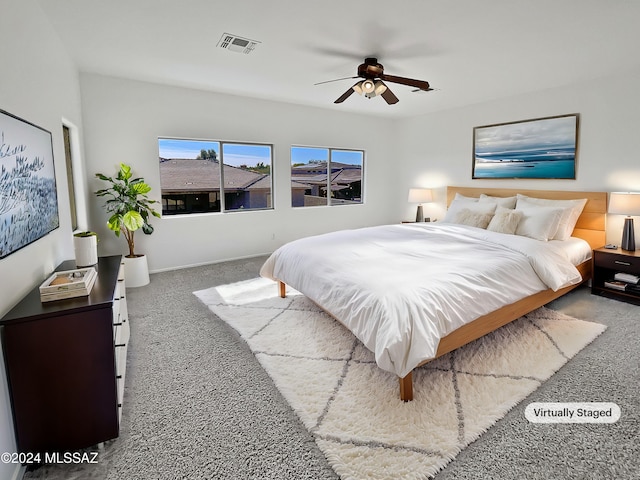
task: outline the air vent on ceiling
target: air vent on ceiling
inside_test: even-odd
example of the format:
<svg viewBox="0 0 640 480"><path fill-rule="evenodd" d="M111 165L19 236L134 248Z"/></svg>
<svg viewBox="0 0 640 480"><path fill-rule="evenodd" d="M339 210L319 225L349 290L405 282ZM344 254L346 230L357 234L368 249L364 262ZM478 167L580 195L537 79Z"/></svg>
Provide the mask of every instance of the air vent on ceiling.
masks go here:
<svg viewBox="0 0 640 480"><path fill-rule="evenodd" d="M237 36L232 34L224 33L221 37L219 42L217 46L221 48L236 52L247 54L251 53L260 42Z"/></svg>

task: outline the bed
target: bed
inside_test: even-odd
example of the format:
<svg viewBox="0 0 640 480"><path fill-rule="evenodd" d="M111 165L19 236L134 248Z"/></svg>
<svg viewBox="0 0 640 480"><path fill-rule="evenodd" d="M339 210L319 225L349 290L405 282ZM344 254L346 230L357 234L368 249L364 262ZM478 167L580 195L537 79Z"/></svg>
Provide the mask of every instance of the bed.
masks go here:
<svg viewBox="0 0 640 480"><path fill-rule="evenodd" d="M447 187L447 217L436 223L390 225L342 231L300 239L282 246L269 257L261 269L261 275L278 282L279 292L284 298L287 285L304 294L353 332L374 354L379 367L398 375L401 400L413 400L412 370L423 364L487 334L577 287L591 276L591 250L605 244L606 192L556 191ZM568 210L557 207L556 203L582 203L563 238L559 228L545 233L550 241L537 238L539 226L530 235L525 228L541 211L546 217L553 215L558 224ZM474 223L484 219L513 218L510 202L517 197L525 212L516 212L520 219L518 234L508 234L503 230ZM480 215L493 206L491 215Z"/></svg>

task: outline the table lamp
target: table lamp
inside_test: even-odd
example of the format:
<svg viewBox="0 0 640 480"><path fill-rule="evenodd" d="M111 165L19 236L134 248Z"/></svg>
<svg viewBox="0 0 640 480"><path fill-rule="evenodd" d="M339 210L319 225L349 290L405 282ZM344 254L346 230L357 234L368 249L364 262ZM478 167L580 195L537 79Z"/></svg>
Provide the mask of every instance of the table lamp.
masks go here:
<svg viewBox="0 0 640 480"><path fill-rule="evenodd" d="M628 215L625 219L622 237L621 250L635 251L634 224L633 220L630 216L636 216L640 215L640 193L634 192L612 192L609 199L608 214L615 214Z"/></svg>
<svg viewBox="0 0 640 480"><path fill-rule="evenodd" d="M416 188L411 188L409 191L408 201L411 203L418 203L416 219L416 222L424 222L424 217L422 203L429 203L433 201L432 193L430 189Z"/></svg>

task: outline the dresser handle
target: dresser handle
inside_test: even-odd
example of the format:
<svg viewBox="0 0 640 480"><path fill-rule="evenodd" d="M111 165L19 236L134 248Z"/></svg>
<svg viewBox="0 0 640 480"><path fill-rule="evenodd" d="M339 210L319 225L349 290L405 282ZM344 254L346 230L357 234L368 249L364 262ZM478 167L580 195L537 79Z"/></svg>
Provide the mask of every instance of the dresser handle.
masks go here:
<svg viewBox="0 0 640 480"><path fill-rule="evenodd" d="M124 344L116 344L113 346L117 348L120 347L126 347L126 343Z"/></svg>
<svg viewBox="0 0 640 480"><path fill-rule="evenodd" d="M631 266L631 263L627 262L626 262L615 260L614 263L617 264L627 266Z"/></svg>

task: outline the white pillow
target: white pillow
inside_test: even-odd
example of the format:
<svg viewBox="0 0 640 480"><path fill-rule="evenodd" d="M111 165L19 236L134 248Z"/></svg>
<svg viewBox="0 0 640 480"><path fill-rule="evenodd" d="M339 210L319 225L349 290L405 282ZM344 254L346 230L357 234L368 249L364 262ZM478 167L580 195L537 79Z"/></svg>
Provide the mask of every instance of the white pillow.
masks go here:
<svg viewBox="0 0 640 480"><path fill-rule="evenodd" d="M461 202L470 202L477 203L480 199L476 197L470 197L459 194L461 193L456 193L452 203L456 201Z"/></svg>
<svg viewBox="0 0 640 480"><path fill-rule="evenodd" d="M515 234L532 238L543 241L547 241L553 238L557 231L563 212L562 208L547 207L534 205L518 205L515 211L521 211L523 215L517 226Z"/></svg>
<svg viewBox="0 0 640 480"><path fill-rule="evenodd" d="M459 200L456 196L452 202L443 220L441 221L448 223L456 223L455 219L458 212L462 209L466 208L471 210L476 213L485 214L493 214L496 208L496 204L490 203L480 203L476 201L472 201L468 200L468 197L463 197Z"/></svg>
<svg viewBox="0 0 640 480"><path fill-rule="evenodd" d="M516 232L519 223L523 216L523 212L520 211L498 206L494 215L487 227L488 230L500 233L513 234Z"/></svg>
<svg viewBox="0 0 640 480"><path fill-rule="evenodd" d="M469 208L463 208L458 210L455 216L453 223L471 226L479 228L486 229L491 220L493 216L493 213L476 212Z"/></svg>
<svg viewBox="0 0 640 480"><path fill-rule="evenodd" d="M557 231L553 238L556 240L565 240L570 238L576 223L588 199L554 200L529 197L517 193L517 207L524 205L536 205L549 207L562 208L563 212Z"/></svg>
<svg viewBox="0 0 640 480"><path fill-rule="evenodd" d="M499 206L504 207L510 209L514 209L516 205L517 198L516 196L508 197L500 197L490 196L485 194L481 194L478 202L491 202L495 203Z"/></svg>

